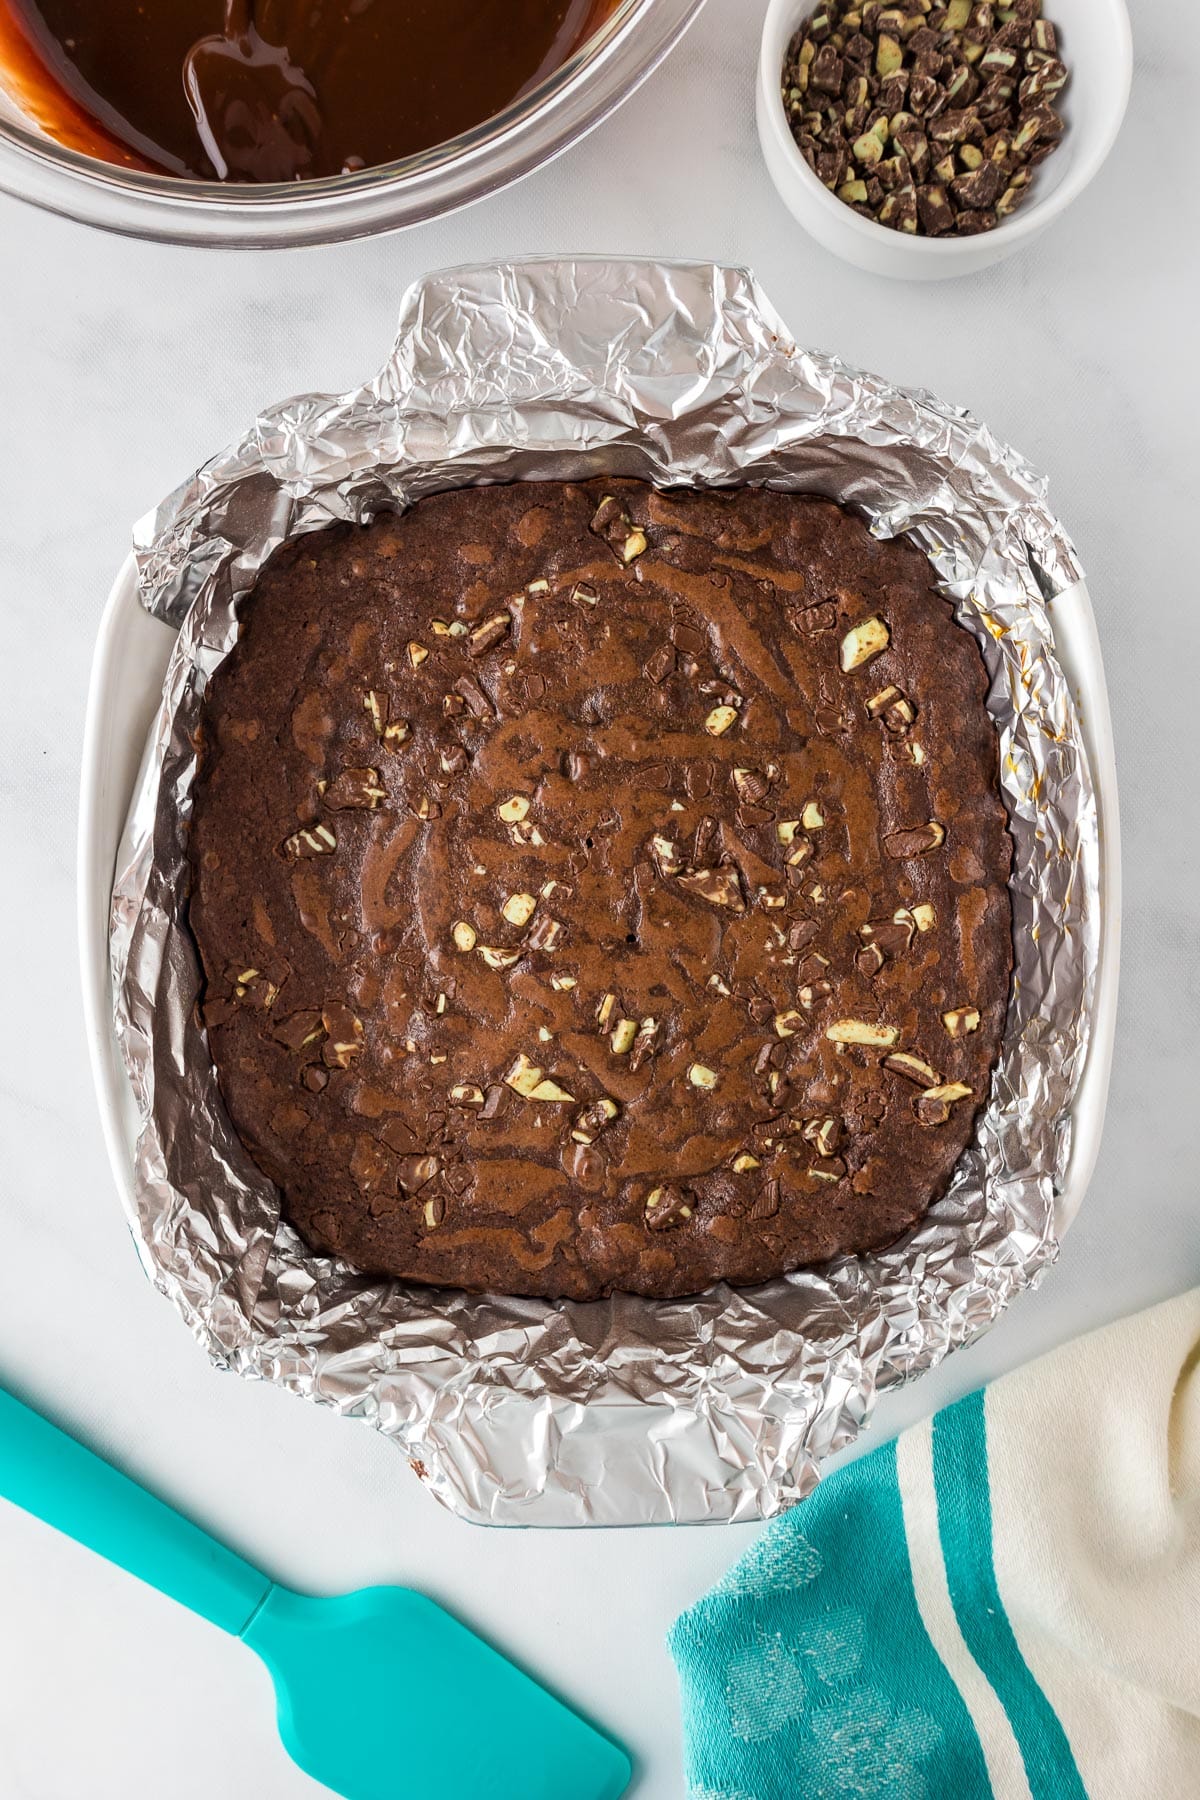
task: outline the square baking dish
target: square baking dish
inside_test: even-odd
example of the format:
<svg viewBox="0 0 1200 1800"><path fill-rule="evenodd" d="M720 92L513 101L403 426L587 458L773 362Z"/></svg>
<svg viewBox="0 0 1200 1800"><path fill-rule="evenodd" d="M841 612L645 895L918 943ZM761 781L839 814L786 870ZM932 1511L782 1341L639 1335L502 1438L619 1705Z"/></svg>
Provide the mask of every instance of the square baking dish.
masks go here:
<svg viewBox="0 0 1200 1800"><path fill-rule="evenodd" d="M477 1492L464 1493L460 1470L441 1475L424 1435L407 1430L403 1410L385 1377L371 1405L333 1381L297 1376L294 1352L271 1349L270 1375L315 1397L376 1420L391 1407L391 1428L440 1499L478 1522L513 1524L623 1523L754 1517L798 1497L817 1472L806 1447L802 1470L784 1479L778 1456L769 1480L757 1486L743 1479L748 1446L739 1442L713 1476L714 1441L730 1435L705 1394L698 1402L633 1382L588 1386L585 1429L564 1423L554 1449L556 1492L524 1491L519 1436L501 1421L525 1408L525 1432L537 1403L518 1382L489 1394L485 1414L498 1435ZM144 610L131 557L117 575L101 624L88 706L79 833L81 955L89 1045L110 1161L147 1273L165 1285L141 1234L135 1166L140 1113L113 1025L110 934L114 871L126 863L122 845L134 796L145 806L140 779L176 633ZM1043 603L1053 630L1055 656L1070 688L1094 792L1098 839L1088 878L1094 886L1097 963L1085 1014L1086 1048L1070 1110L1047 1232L1060 1240L1081 1205L1098 1151L1112 1054L1120 931L1120 878L1115 765L1100 649L1086 586L1080 579ZM812 1372L801 1368L810 1347L801 1339L784 1388L755 1388L752 1402L783 1426ZM665 269L677 290L717 275L721 307L744 292L745 276L702 265L631 265L636 274ZM824 1439L826 1449L848 1442L870 1408L845 1392L829 1406L840 1413ZM987 1326L989 1315L967 1309L941 1327L938 1356ZM646 1459L652 1444L654 1469L633 1505L611 1473ZM525 1324L530 1303L515 1303L499 1316L496 1334ZM840 1301L825 1310L826 1347L846 1328ZM886 1356L883 1384L907 1373L902 1356ZM452 272L488 290L490 270ZM559 271L564 265L525 265L518 273ZM237 1358L216 1356L247 1373L263 1373ZM425 298L420 288L409 301L411 320ZM560 1417L582 1417L576 1400ZM657 1458L674 1473L660 1482ZM580 281L579 263L570 265L572 282ZM584 265L588 276L610 265ZM878 1369L863 1387L872 1393ZM609 1303L593 1303L597 1318ZM814 1360L825 1353L814 1340Z"/></svg>

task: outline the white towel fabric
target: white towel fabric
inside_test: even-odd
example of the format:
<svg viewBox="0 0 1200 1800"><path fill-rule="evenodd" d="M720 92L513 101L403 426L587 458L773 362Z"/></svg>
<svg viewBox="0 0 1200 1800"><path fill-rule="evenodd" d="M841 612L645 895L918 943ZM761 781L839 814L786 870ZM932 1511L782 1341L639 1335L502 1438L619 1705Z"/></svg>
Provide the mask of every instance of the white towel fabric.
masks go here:
<svg viewBox="0 0 1200 1800"><path fill-rule="evenodd" d="M985 1405L996 1579L1021 1655L1065 1729L1089 1800L1189 1800L1200 1794L1200 1295L1199 1289L1063 1347L991 1387ZM998 1800L1029 1791L1015 1783L998 1791Z"/></svg>

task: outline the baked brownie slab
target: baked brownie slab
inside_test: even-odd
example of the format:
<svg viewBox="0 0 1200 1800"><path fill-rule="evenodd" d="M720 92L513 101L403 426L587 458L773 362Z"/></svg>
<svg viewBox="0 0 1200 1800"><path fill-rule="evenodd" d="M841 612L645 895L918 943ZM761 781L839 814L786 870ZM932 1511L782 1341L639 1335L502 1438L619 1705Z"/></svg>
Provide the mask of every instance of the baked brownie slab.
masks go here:
<svg viewBox="0 0 1200 1800"><path fill-rule="evenodd" d="M662 492L633 481L460 489L423 500L405 514L303 537L274 556L245 606L240 642L216 672L205 702L192 834L192 921L206 976L204 1019L230 1117L306 1241L373 1273L533 1296L685 1295L721 1279L743 1284L895 1238L943 1191L984 1100L1002 1036L1011 967L1010 854L983 660L914 545L873 539L862 521L829 501L758 489Z"/></svg>

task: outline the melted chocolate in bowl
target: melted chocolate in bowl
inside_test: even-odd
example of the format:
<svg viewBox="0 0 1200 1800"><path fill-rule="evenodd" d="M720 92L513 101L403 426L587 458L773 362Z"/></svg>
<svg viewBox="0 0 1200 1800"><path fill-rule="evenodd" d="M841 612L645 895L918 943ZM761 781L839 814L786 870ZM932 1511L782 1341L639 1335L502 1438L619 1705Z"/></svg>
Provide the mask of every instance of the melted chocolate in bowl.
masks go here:
<svg viewBox="0 0 1200 1800"><path fill-rule="evenodd" d="M0 0L0 81L44 130L61 143L111 161L183 176L246 182L286 181L322 177L391 162L450 139L496 115L564 63L614 10L619 0L302 0L66 0Z"/></svg>

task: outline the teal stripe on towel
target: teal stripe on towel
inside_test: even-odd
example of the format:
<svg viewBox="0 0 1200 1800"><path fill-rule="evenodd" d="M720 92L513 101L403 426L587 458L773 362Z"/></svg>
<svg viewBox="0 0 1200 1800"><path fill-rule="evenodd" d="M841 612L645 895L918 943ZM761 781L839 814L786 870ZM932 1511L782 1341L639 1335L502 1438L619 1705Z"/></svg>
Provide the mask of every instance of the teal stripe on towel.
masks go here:
<svg viewBox="0 0 1200 1800"><path fill-rule="evenodd" d="M965 1642L1003 1705L1019 1745L1034 1800L1088 1800L1063 1726L1022 1656L1002 1603L995 1574L984 1402L982 1389L934 1416L932 1454L940 1538L951 1597Z"/></svg>
<svg viewBox="0 0 1200 1800"><path fill-rule="evenodd" d="M693 1800L856 1800L861 1795L890 1800L993 1800L984 1757L969 1712L925 1631L915 1598L892 1443L827 1477L811 1497L772 1525L717 1587L678 1620L668 1639L681 1676L688 1788Z"/></svg>

